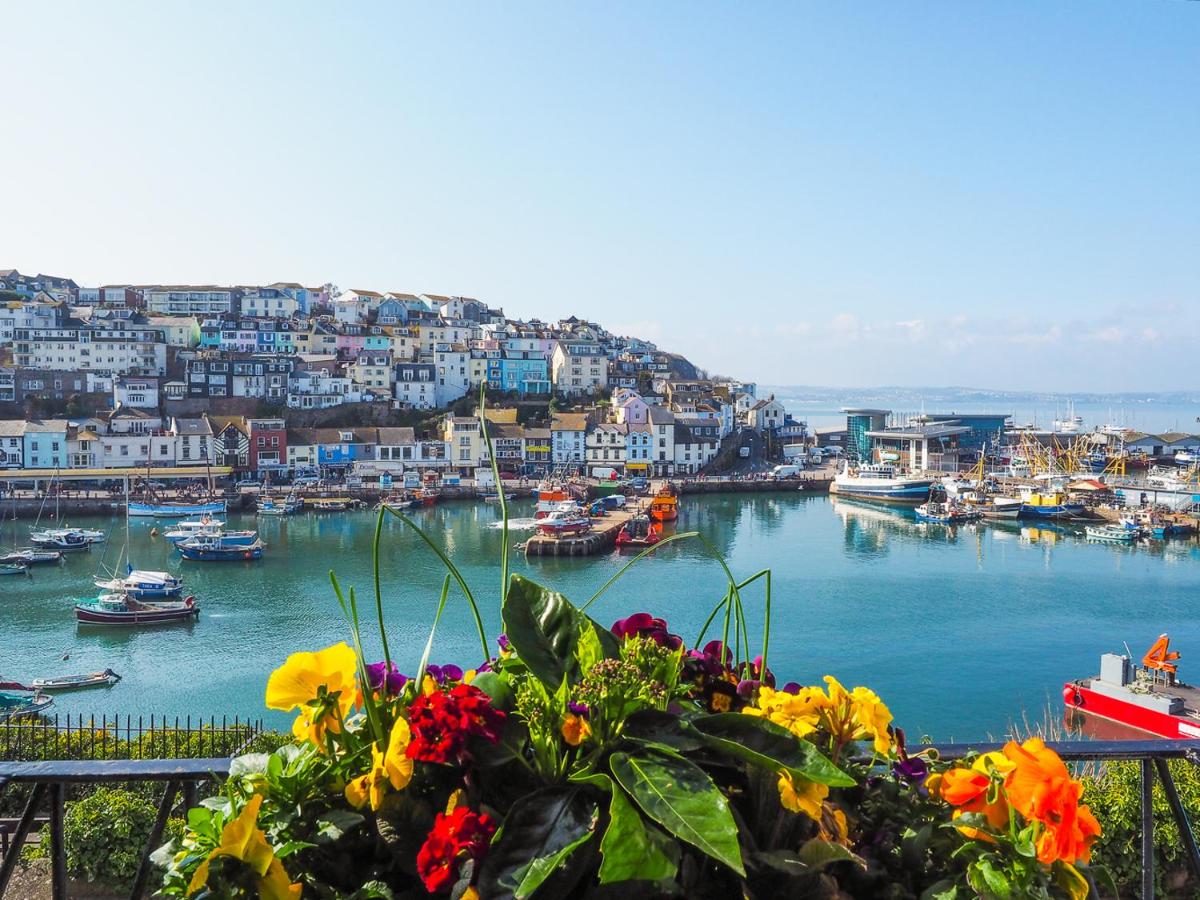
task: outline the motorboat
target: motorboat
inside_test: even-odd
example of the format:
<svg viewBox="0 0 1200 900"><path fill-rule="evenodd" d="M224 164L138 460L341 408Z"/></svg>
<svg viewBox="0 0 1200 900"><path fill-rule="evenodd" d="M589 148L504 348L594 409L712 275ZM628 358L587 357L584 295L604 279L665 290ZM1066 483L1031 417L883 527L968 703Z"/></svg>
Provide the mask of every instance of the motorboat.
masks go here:
<svg viewBox="0 0 1200 900"><path fill-rule="evenodd" d="M20 564L0 564L0 576L28 574L28 566L22 563Z"/></svg>
<svg viewBox="0 0 1200 900"><path fill-rule="evenodd" d="M132 570L123 577L106 580L98 579L94 582L97 588L107 591L122 591L137 599L167 598L177 596L182 592L183 580L164 571Z"/></svg>
<svg viewBox="0 0 1200 900"><path fill-rule="evenodd" d="M1141 667L1135 666L1129 656L1109 653L1101 655L1099 675L1068 682L1063 687L1064 703L1077 719L1089 720L1093 717L1122 726L1129 730L1164 738L1194 740L1200 737L1200 689L1178 680L1179 653L1169 649L1169 637L1163 633L1143 656Z"/></svg>
<svg viewBox="0 0 1200 900"><path fill-rule="evenodd" d="M228 561L261 559L265 545L256 536L252 542L244 543L239 541L230 542L225 534L212 535L202 534L175 544L176 548L184 559L195 561Z"/></svg>
<svg viewBox="0 0 1200 900"><path fill-rule="evenodd" d="M198 617L199 607L193 596L181 601L163 602L151 604L137 600L121 592L106 592L91 600L78 601L74 608L78 624L93 625L132 626L157 625L185 621Z"/></svg>
<svg viewBox="0 0 1200 900"><path fill-rule="evenodd" d="M1087 509L1082 502L1070 500L1064 492L1056 490L1047 490L1039 491L1026 487L1021 490L1022 495L1019 515L1023 518L1060 519L1072 518L1084 514Z"/></svg>
<svg viewBox="0 0 1200 900"><path fill-rule="evenodd" d="M62 562L64 557L61 551L35 548L23 548L0 557L0 564L37 565L44 565Z"/></svg>
<svg viewBox="0 0 1200 900"><path fill-rule="evenodd" d="M21 683L0 681L0 722L10 721L23 717L36 715L53 705L53 698Z"/></svg>
<svg viewBox="0 0 1200 900"><path fill-rule="evenodd" d="M89 550L93 542L80 532L66 529L59 529L50 531L36 531L30 533L30 541L35 547L66 552L85 551Z"/></svg>
<svg viewBox="0 0 1200 900"><path fill-rule="evenodd" d="M678 518L678 497L674 488L667 483L657 492L651 500L648 507L648 514L654 521L662 523L674 521Z"/></svg>
<svg viewBox="0 0 1200 900"><path fill-rule="evenodd" d="M1085 527L1085 533L1088 540L1112 543L1132 543L1138 535L1139 531L1117 524L1107 524L1103 525L1089 525Z"/></svg>
<svg viewBox="0 0 1200 900"><path fill-rule="evenodd" d="M546 516L536 521L536 527L542 534L555 537L572 536L585 533L591 529L591 520L576 504L564 505L553 511Z"/></svg>
<svg viewBox="0 0 1200 900"><path fill-rule="evenodd" d="M305 505L302 499L290 494L286 499L278 500L268 497L261 497L256 504L256 511L258 516L287 516L301 511Z"/></svg>
<svg viewBox="0 0 1200 900"><path fill-rule="evenodd" d="M190 516L223 514L226 510L226 502L222 500L199 503L169 503L129 502L127 507L129 516L144 517L171 518L185 518Z"/></svg>
<svg viewBox="0 0 1200 900"><path fill-rule="evenodd" d="M1019 517L1022 502L1019 498L991 495L976 491L968 491L960 495L960 500L981 517L989 519L1015 519Z"/></svg>
<svg viewBox="0 0 1200 900"><path fill-rule="evenodd" d="M105 532L93 529L66 527L63 528L35 530L31 532L30 537L31 541L36 544L41 540L52 540L59 537L70 536L77 536L92 544L105 542L107 538Z"/></svg>
<svg viewBox="0 0 1200 900"><path fill-rule="evenodd" d="M393 509L400 510L411 508L415 501L407 493L390 493L380 498L377 509L385 506Z"/></svg>
<svg viewBox="0 0 1200 900"><path fill-rule="evenodd" d="M110 686L120 681L121 677L110 669L86 674L55 676L32 680L31 685L34 689L49 691L63 691L102 686Z"/></svg>
<svg viewBox="0 0 1200 900"><path fill-rule="evenodd" d="M1200 461L1200 453L1192 449L1178 450L1174 455L1174 462L1178 465L1190 466Z"/></svg>
<svg viewBox="0 0 1200 900"><path fill-rule="evenodd" d="M917 521L948 525L965 523L980 517L980 513L968 506L960 504L955 501L948 499L944 501L937 501L931 500L917 506L915 510Z"/></svg>
<svg viewBox="0 0 1200 900"><path fill-rule="evenodd" d="M628 546L637 547L646 547L656 545L661 539L661 532L658 526L645 514L637 514L630 519L622 526L615 539L616 546L620 548Z"/></svg>
<svg viewBox="0 0 1200 900"><path fill-rule="evenodd" d="M902 473L891 463L871 463L852 468L847 460L834 478L833 492L840 496L891 503L923 503L928 499L934 478Z"/></svg>
<svg viewBox="0 0 1200 900"><path fill-rule="evenodd" d="M319 512L340 512L356 508L360 505L360 501L350 497L330 497L326 498L308 498L303 501L304 508Z"/></svg>
<svg viewBox="0 0 1200 900"><path fill-rule="evenodd" d="M208 516L203 516L198 519L189 519L175 523L172 527L163 533L163 537L170 542L175 543L181 540L185 540L198 534L217 534L223 529L225 522Z"/></svg>

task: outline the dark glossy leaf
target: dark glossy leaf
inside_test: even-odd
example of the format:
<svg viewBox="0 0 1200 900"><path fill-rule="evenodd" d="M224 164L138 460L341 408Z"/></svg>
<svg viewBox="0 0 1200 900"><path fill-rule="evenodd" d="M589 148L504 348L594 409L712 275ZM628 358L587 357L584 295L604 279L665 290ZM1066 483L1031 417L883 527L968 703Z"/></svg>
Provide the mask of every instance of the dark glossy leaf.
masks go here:
<svg viewBox="0 0 1200 900"><path fill-rule="evenodd" d="M364 816L349 810L339 809L330 809L319 817L316 822L318 835L324 840L335 841L341 838L345 832L349 831L361 824L364 820Z"/></svg>
<svg viewBox="0 0 1200 900"><path fill-rule="evenodd" d="M669 712L649 709L644 709L634 713L627 718L622 729L622 737L653 745L658 744L679 752L685 752L698 749L704 744L695 733L689 729L680 717Z"/></svg>
<svg viewBox="0 0 1200 900"><path fill-rule="evenodd" d="M833 863L840 862L853 862L858 865L865 868L865 862L847 848L840 844L813 838L800 847L798 857L806 866L816 869L821 869Z"/></svg>
<svg viewBox="0 0 1200 900"><path fill-rule="evenodd" d="M617 752L610 757L610 766L613 776L645 814L676 837L692 845L741 874L745 875L735 823L726 798L703 770L687 760L649 749L634 753Z"/></svg>
<svg viewBox="0 0 1200 900"><path fill-rule="evenodd" d="M610 820L600 845L602 860L599 872L600 884L627 881L661 881L674 879L678 869L679 845L657 827L647 822L620 787L611 787Z"/></svg>
<svg viewBox="0 0 1200 900"><path fill-rule="evenodd" d="M856 783L853 778L840 770L813 745L798 738L786 729L764 718L737 713L723 713L694 718L691 723L709 746L733 755L754 765L774 771L787 770L792 776L831 786L852 786Z"/></svg>
<svg viewBox="0 0 1200 900"><path fill-rule="evenodd" d="M509 683L495 672L488 671L477 674L471 683L475 687L484 692L491 698L493 707L506 711L512 707L513 701L513 693Z"/></svg>
<svg viewBox="0 0 1200 900"><path fill-rule="evenodd" d="M567 785L549 788L524 796L513 805L505 818L501 835L491 848L482 868L478 885L481 896L491 898L512 898L528 896L539 887L545 891L545 896L568 896L591 865L594 857L580 848L592 834L599 814L594 795L586 787ZM535 867L538 861L557 856L557 868ZM568 847L572 852L559 856Z"/></svg>
<svg viewBox="0 0 1200 900"><path fill-rule="evenodd" d="M505 632L514 649L531 672L552 691L557 689L566 676L576 674L578 664L574 653L582 629L592 627L606 655L615 657L619 651L616 638L569 602L563 595L545 588L519 575L513 575L503 606Z"/></svg>

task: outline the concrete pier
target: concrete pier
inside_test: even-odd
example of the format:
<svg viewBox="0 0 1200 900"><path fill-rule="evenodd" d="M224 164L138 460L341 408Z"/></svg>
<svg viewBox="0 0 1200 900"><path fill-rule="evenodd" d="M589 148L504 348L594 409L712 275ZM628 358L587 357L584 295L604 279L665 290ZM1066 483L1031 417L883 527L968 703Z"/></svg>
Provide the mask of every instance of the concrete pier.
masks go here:
<svg viewBox="0 0 1200 900"><path fill-rule="evenodd" d="M582 556L599 554L608 550L615 546L615 539L621 528L634 514L632 510L612 510L607 516L592 520L592 530L585 534L574 536L554 537L536 533L525 542L524 548L527 556Z"/></svg>

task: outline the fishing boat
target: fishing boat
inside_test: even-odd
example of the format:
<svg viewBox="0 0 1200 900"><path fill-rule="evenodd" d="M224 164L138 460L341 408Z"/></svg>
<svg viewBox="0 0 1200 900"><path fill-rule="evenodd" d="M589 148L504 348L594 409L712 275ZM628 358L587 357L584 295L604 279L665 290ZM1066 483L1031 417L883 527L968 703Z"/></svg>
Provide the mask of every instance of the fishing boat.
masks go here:
<svg viewBox="0 0 1200 900"><path fill-rule="evenodd" d="M831 490L840 496L891 503L923 503L928 499L934 478L901 473L891 463L871 463L852 468L848 460L836 475Z"/></svg>
<svg viewBox="0 0 1200 900"><path fill-rule="evenodd" d="M1178 680L1179 653L1169 649L1169 637L1162 633L1143 657L1141 667L1134 665L1128 655L1106 653L1101 656L1099 675L1065 683L1063 690L1064 703L1068 709L1084 719L1094 717L1155 736L1172 739L1200 739L1200 689Z"/></svg>
<svg viewBox="0 0 1200 900"><path fill-rule="evenodd" d="M12 552L0 557L0 564L41 565L60 563L64 558L62 552L55 550L49 550L30 548L24 548Z"/></svg>
<svg viewBox="0 0 1200 900"><path fill-rule="evenodd" d="M183 580L167 572L144 570L131 570L123 577L106 580L100 579L95 580L95 585L102 590L124 592L136 599L170 598L178 595L182 592Z"/></svg>
<svg viewBox="0 0 1200 900"><path fill-rule="evenodd" d="M1021 490L1022 495L1019 516L1023 518L1066 519L1082 515L1087 509L1082 502L1069 500L1066 494L1059 490L1039 491L1026 487Z"/></svg>
<svg viewBox="0 0 1200 900"><path fill-rule="evenodd" d="M399 510L411 508L414 504L414 500L407 493L390 493L382 497L377 505L377 509L385 506Z"/></svg>
<svg viewBox="0 0 1200 900"><path fill-rule="evenodd" d="M136 626L166 624L188 620L198 617L199 607L193 596L181 601L162 602L151 604L137 600L121 592L106 592L91 600L76 602L74 609L78 624L95 625Z"/></svg>
<svg viewBox="0 0 1200 900"><path fill-rule="evenodd" d="M139 517L176 518L185 518L190 516L223 514L226 510L226 502L222 500L199 503L177 503L133 502L128 503L128 515Z"/></svg>
<svg viewBox="0 0 1200 900"><path fill-rule="evenodd" d="M294 495L290 495L281 501L268 497L261 498L257 501L256 508L257 515L264 516L285 516L293 514L302 510L304 506L304 501Z"/></svg>
<svg viewBox="0 0 1200 900"><path fill-rule="evenodd" d="M538 519L544 518L560 505L565 502L571 501L571 495L562 484L555 482L543 482L534 490L534 495L537 502L534 517Z"/></svg>
<svg viewBox="0 0 1200 900"><path fill-rule="evenodd" d="M60 691L80 689L101 686L110 686L120 681L121 677L110 669L86 674L55 676L32 680L31 685L34 689L49 691Z"/></svg>
<svg viewBox="0 0 1200 900"><path fill-rule="evenodd" d="M1085 533L1088 540L1112 543L1132 543L1138 535L1138 531L1118 524L1107 524L1103 525L1089 525L1085 527Z"/></svg>
<svg viewBox="0 0 1200 900"><path fill-rule="evenodd" d="M656 493L649 503L648 512L651 519L661 523L675 521L678 517L678 497L675 490L670 484L666 484Z"/></svg>
<svg viewBox="0 0 1200 900"><path fill-rule="evenodd" d="M536 521L537 530L545 535L555 537L572 536L585 533L591 529L591 522L589 518L577 505L571 504L572 509L563 504L561 508Z"/></svg>
<svg viewBox="0 0 1200 900"><path fill-rule="evenodd" d="M0 722L38 714L53 705L53 698L25 685L15 682L0 682Z"/></svg>
<svg viewBox="0 0 1200 900"><path fill-rule="evenodd" d="M916 521L948 525L959 524L971 521L979 517L980 513L970 507L951 500L941 501L931 500L915 507Z"/></svg>
<svg viewBox="0 0 1200 900"><path fill-rule="evenodd" d="M1022 502L1019 498L990 495L979 491L966 491L959 498L980 516L987 519L1015 519L1019 517Z"/></svg>
<svg viewBox="0 0 1200 900"><path fill-rule="evenodd" d="M28 573L28 566L24 564L0 564L0 576L26 574Z"/></svg>
<svg viewBox="0 0 1200 900"><path fill-rule="evenodd" d="M614 541L618 548L629 546L634 547L646 547L656 545L661 539L661 532L647 514L637 514L623 525Z"/></svg>
<svg viewBox="0 0 1200 900"><path fill-rule="evenodd" d="M440 498L440 489L429 487L424 487L416 491L415 500L418 505L427 506L432 506L436 504Z"/></svg>
<svg viewBox="0 0 1200 900"><path fill-rule="evenodd" d="M195 561L220 561L253 560L261 559L265 545L256 537L251 543L229 542L225 534L212 535L202 534L175 544L176 548L184 559Z"/></svg>

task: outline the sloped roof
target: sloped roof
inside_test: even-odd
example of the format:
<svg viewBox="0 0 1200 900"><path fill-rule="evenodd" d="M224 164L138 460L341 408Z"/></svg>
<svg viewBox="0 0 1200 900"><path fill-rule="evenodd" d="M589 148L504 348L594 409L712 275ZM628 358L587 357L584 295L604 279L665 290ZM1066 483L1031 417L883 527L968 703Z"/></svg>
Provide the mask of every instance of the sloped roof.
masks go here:
<svg viewBox="0 0 1200 900"><path fill-rule="evenodd" d="M413 428L409 427L382 427L377 429L377 436L379 445L398 445L415 443L415 432Z"/></svg>

